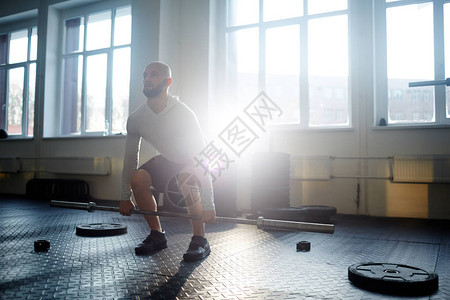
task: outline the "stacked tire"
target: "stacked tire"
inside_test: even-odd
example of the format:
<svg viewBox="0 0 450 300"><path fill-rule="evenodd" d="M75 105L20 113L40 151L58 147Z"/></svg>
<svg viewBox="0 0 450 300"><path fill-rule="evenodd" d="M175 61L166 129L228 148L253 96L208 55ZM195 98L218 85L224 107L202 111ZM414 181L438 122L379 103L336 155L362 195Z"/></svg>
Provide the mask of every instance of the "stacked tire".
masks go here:
<svg viewBox="0 0 450 300"><path fill-rule="evenodd" d="M314 205L297 207L290 207L290 155L287 153L273 152L261 152L254 155L252 165L252 189L251 208L254 214L250 217L256 217L262 215L264 218L305 222L332 223L332 218L336 215L337 211L335 207L318 205Z"/></svg>
<svg viewBox="0 0 450 300"><path fill-rule="evenodd" d="M261 152L254 154L252 164L252 186L251 191L252 195L251 202L251 207L254 212L258 212L270 208L285 208L289 207L290 197L290 154L278 152Z"/></svg>

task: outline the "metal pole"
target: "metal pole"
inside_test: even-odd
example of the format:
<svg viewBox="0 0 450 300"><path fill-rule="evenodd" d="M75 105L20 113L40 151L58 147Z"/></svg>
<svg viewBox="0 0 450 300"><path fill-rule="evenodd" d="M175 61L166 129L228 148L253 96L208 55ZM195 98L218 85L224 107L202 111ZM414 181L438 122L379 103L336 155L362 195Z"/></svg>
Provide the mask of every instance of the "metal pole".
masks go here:
<svg viewBox="0 0 450 300"><path fill-rule="evenodd" d="M443 85L450 86L450 78L443 80L421 81L419 82L409 82L409 87L413 87L430 86Z"/></svg>
<svg viewBox="0 0 450 300"><path fill-rule="evenodd" d="M388 176L390 177L372 176L342 176L336 175L338 176L331 175L330 178L333 179L372 179L389 180L393 180L393 177Z"/></svg>
<svg viewBox="0 0 450 300"><path fill-rule="evenodd" d="M55 207L74 209L86 210L89 212L93 212L96 210L108 211L115 212L119 212L119 207L105 206L98 205L94 202L85 203L79 202L72 202L66 201L50 200L50 206ZM157 216L168 217L172 217L188 219L200 220L202 216L188 215L179 213L169 212L163 212L159 211L157 212L138 210L140 209L131 210L131 213L138 214Z"/></svg>
<svg viewBox="0 0 450 300"><path fill-rule="evenodd" d="M330 156L331 161L332 160L347 159L351 160L352 159L356 159L365 160L363 159L369 160L373 159L374 160L393 159L394 157L395 156L377 157L372 157L354 156Z"/></svg>
<svg viewBox="0 0 450 300"><path fill-rule="evenodd" d="M330 224L299 222L279 220L267 219L260 217L256 220L240 218L216 217L216 221L222 223L232 223L241 224L256 225L258 229L276 230L295 231L301 231L325 233L334 233L334 225ZM97 210L119 212L119 207L103 206L98 205L94 202L85 203L51 200L50 202L50 206L55 207L86 210L90 212ZM132 210L131 213L138 214L158 216L200 220L201 216L159 211L157 212L138 210Z"/></svg>

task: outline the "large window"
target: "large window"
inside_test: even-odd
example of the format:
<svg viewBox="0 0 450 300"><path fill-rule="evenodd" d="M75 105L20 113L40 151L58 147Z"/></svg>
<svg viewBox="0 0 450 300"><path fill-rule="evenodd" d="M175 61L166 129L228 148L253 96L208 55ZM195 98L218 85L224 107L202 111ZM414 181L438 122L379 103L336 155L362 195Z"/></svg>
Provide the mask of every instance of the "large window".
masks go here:
<svg viewBox="0 0 450 300"><path fill-rule="evenodd" d="M375 2L376 38L376 81L377 121L382 119L386 120L387 125L437 125L448 124L450 120L450 101L449 88L444 85L410 87L410 83L415 82L441 80L450 77L450 1L436 1L389 0Z"/></svg>
<svg viewBox="0 0 450 300"><path fill-rule="evenodd" d="M0 33L0 128L6 129L11 137L33 137L36 70L37 42L37 27L29 27L7 32Z"/></svg>
<svg viewBox="0 0 450 300"><path fill-rule="evenodd" d="M236 99L240 106L251 101L260 91L264 91L283 111L281 118L277 119L277 123L299 125L304 128L311 127L350 127L348 28L348 5L346 0L227 0L227 24L226 28L227 48L227 91L229 99Z"/></svg>
<svg viewBox="0 0 450 300"><path fill-rule="evenodd" d="M61 57L61 135L106 135L117 134L126 132L126 121L128 114L130 79L131 29L131 6L126 6L97 11L86 11L85 7L81 13L72 10L64 14L63 21L64 34Z"/></svg>

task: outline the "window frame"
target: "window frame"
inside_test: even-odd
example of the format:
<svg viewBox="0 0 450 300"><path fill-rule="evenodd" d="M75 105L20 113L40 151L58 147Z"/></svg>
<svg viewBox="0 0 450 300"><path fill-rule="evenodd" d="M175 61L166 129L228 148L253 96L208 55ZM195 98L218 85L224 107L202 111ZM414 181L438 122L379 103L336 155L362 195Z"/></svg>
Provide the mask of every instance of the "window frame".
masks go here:
<svg viewBox="0 0 450 300"><path fill-rule="evenodd" d="M259 55L258 88L261 91L265 90L266 71L265 68L265 38L268 30L275 28L281 28L287 26L295 25L299 26L299 55L300 59L299 86L299 114L300 118L299 122L274 124L267 125L274 130L289 130L293 129L306 130L344 130L353 128L353 112L352 89L351 84L352 80L351 43L351 0L347 0L347 9L339 10L329 12L315 13L308 14L308 0L303 0L303 15L281 19L264 21L264 13L263 0L259 0L259 16L257 22L241 25L228 25L228 0L219 6L219 11L222 11L224 16L221 20L223 28L218 30L224 37L224 53L228 53L228 46L226 41L226 37L229 33L252 28L257 28L259 35ZM348 123L335 125L331 124L321 125L316 125L310 124L310 101L308 59L308 24L310 20L332 17L347 16L347 44L348 66L347 91L347 115ZM229 78L226 73L218 77L225 78L227 82ZM219 83L219 89L227 89L226 83L224 87ZM227 58L225 58L224 65L227 70Z"/></svg>
<svg viewBox="0 0 450 300"><path fill-rule="evenodd" d="M5 83L4 89L6 102L4 108L0 107L0 113L3 114L5 129L8 127L8 110L9 78L8 74L9 70L24 67L24 78L22 96L22 103L21 134L13 134L8 131L8 139L33 139L35 135L35 121L36 115L34 112L34 116L33 120L29 120L30 102L29 95L30 97L30 65L35 64L36 67L38 63L37 60L38 55L36 52L36 58L30 60L32 30L36 29L37 39L39 38L38 31L38 24L36 16L18 21L14 21L4 24L0 24L0 35L7 34L8 36L8 41L6 57L6 64L0 65L0 69L6 70ZM27 29L27 36L28 40L27 49L27 57L26 61L14 63L9 63L10 38L12 33L18 31ZM36 73L34 87L35 87L34 96L36 100L36 95L37 75ZM33 122L33 127L32 132L29 132L29 124ZM34 100L34 110L35 112L36 103Z"/></svg>
<svg viewBox="0 0 450 300"><path fill-rule="evenodd" d="M115 50L129 48L131 54L132 42L130 38L130 43L114 46L115 14L116 10L121 8L128 7L132 8L131 0L115 0L113 1L104 1L92 4L73 7L61 10L59 21L61 30L59 32L60 36L60 40L58 52L58 79L57 92L59 99L57 102L58 126L58 130L55 137L95 137L121 135L126 135L126 127L120 132L116 132L112 130L113 101L112 97L113 79L113 54ZM105 115L105 129L100 131L91 131L86 129L87 107L86 103L87 99L86 85L87 87L87 58L99 54L107 54L106 70ZM81 95L81 117L80 131L66 134L63 132L64 118L64 107L63 86L64 66L63 62L65 58L82 56ZM91 50L86 50L88 15L111 11L111 22L110 43L109 47ZM83 37L83 48L79 51L71 53L64 53L64 46L66 39L64 25L65 21L77 17L83 18L84 21L83 26L84 30ZM129 84L131 88L131 77ZM130 68L131 66L131 56L130 58Z"/></svg>
<svg viewBox="0 0 450 300"><path fill-rule="evenodd" d="M402 122L393 124L389 124L388 119L388 108L389 104L388 93L387 60L387 41L386 12L387 8L404 6L414 4L432 3L433 7L433 19L434 77L428 80L442 80L445 76L444 19L444 4L450 5L450 0L400 0L392 2L378 1L374 1L373 11L374 27L374 107L375 110L373 127L377 128L421 128L444 127L450 126L450 118L446 118L446 85L434 86L434 108L435 120L432 122ZM386 120L386 125L379 125L382 119Z"/></svg>

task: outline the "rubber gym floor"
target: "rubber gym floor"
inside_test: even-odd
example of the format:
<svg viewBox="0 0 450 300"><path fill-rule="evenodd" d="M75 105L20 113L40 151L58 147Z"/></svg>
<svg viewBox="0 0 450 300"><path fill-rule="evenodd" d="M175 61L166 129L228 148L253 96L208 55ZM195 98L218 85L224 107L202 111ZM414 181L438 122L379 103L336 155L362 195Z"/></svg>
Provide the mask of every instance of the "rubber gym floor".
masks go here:
<svg viewBox="0 0 450 300"><path fill-rule="evenodd" d="M191 263L182 262L182 256L190 241L191 233L189 220L170 218L161 219L168 238L168 248L150 256L136 256L133 248L146 237L148 230L141 214L125 218L117 213L101 211L91 212L50 207L48 201L1 196L0 201L0 237L1 241L0 284L0 298L6 299L228 299L406 299L401 296L392 296L364 290L352 284L348 279L348 266L365 262L386 262L413 266L439 275L439 289L432 295L407 298L420 299L450 299L450 221L384 218L337 215L334 220L335 234L259 230L255 226L219 223L207 226L207 234L211 247L211 255L202 261ZM76 235L76 226L91 223L119 223L127 226L127 234L105 237L85 237ZM35 252L34 243L37 239L50 241L50 249L46 252ZM296 246L299 241L310 241L311 247L310 252L297 252Z"/></svg>

